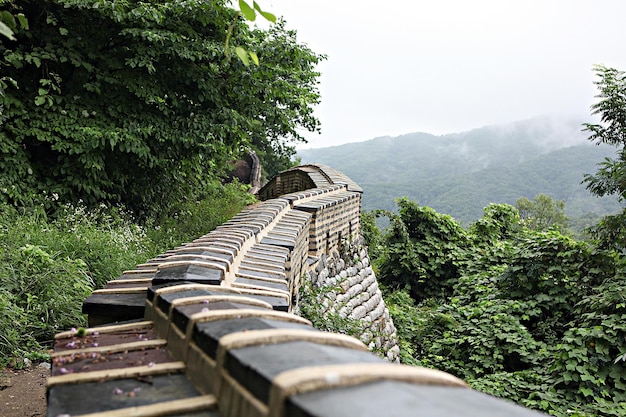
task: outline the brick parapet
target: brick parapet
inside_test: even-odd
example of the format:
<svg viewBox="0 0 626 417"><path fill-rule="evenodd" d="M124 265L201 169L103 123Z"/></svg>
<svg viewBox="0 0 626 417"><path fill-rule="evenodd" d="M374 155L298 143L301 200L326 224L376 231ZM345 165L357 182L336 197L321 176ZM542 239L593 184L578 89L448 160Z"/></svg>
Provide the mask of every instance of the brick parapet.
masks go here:
<svg viewBox="0 0 626 417"><path fill-rule="evenodd" d="M426 414L448 416L459 408L471 415L531 416L536 414L469 389L463 381L443 372L389 363L367 351L368 345L393 362L398 360L395 330L381 296L364 246L359 240L361 190L343 174L322 165L307 165L282 173L259 192L268 200L244 211L206 235L145 262L92 294L82 306L92 328L56 335L51 377L48 381L48 417L63 415L101 417L133 415L152 416L327 416L353 415L374 416L389 414L388 406L380 407L379 398L397 398L398 415ZM306 320L291 313L303 277L324 285L337 284L342 290L333 296L339 314L367 323L361 339L318 331ZM485 407L499 413L483 413ZM351 241L359 241L359 245L346 245ZM451 409L450 397L456 398ZM378 398L368 392L376 390Z"/></svg>

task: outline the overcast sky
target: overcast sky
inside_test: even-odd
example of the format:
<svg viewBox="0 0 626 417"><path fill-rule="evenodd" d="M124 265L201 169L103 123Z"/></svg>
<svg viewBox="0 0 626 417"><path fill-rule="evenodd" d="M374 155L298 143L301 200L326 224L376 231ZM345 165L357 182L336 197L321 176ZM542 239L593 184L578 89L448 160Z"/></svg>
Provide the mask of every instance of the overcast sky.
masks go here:
<svg viewBox="0 0 626 417"><path fill-rule="evenodd" d="M315 111L322 124L322 135L306 135L310 142L301 148L330 146L388 135L393 136L417 131L440 134L464 131L492 124L516 121L542 115L586 116L597 92L594 84L593 64L603 64L626 70L626 0L367 0L258 0L261 7L285 18L289 28L298 30L298 39L329 58L319 66L322 102Z"/></svg>

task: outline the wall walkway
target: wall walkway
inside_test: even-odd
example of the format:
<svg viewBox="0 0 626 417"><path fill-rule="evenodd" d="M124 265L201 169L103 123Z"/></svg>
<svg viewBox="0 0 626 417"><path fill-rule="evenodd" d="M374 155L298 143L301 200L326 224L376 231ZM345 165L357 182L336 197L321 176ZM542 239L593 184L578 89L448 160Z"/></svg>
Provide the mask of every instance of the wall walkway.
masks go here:
<svg viewBox="0 0 626 417"><path fill-rule="evenodd" d="M138 266L91 295L83 305L91 326L84 331L73 330L56 335L51 376L48 381L48 416L264 416L477 416L535 416L534 412L469 389L463 381L440 371L394 364L398 353L393 324L380 294L365 248L359 241L361 189L343 174L323 165L305 165L280 174L258 192L263 202L242 212L207 235ZM339 288L329 300L320 300L326 310L367 323L361 340L343 335L319 331L297 314L302 278L315 285ZM369 352L366 344L382 353L388 361Z"/></svg>

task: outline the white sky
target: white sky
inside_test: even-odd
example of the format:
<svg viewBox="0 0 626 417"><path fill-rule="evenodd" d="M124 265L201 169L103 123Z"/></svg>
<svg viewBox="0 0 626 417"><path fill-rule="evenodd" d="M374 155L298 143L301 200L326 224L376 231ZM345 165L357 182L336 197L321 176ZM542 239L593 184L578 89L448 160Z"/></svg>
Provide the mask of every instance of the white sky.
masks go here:
<svg viewBox="0 0 626 417"><path fill-rule="evenodd" d="M439 134L464 131L487 125L521 120L540 115L562 115L586 117L597 93L592 68L594 64L604 64L626 70L626 0L381 0L257 0L262 8L285 18L288 28L298 30L298 39L316 52L328 55L328 59L319 66L322 102L315 111L322 124L322 135L305 135L310 142L300 148L330 146L388 135L396 135L418 131Z"/></svg>

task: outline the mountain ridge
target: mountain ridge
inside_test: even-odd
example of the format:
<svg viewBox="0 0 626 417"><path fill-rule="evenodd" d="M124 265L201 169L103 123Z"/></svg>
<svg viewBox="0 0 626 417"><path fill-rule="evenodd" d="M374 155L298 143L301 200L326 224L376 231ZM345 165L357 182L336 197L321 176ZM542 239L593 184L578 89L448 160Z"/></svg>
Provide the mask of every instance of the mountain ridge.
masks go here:
<svg viewBox="0 0 626 417"><path fill-rule="evenodd" d="M543 117L501 125L494 125L463 132L437 136L421 132L392 137L384 136L362 142L298 151L303 163L316 162L327 164L345 173L364 188L363 210L394 209L396 197L406 196L466 223L470 222L482 216L482 208L491 203L514 204L518 197L532 198L539 193L549 194L556 199L565 200L568 216L580 216L590 213L602 215L619 210L620 206L614 198L596 199L580 184L585 174L596 172L596 164L615 153L614 147L592 145L581 130L581 123L575 120L550 117Z"/></svg>

